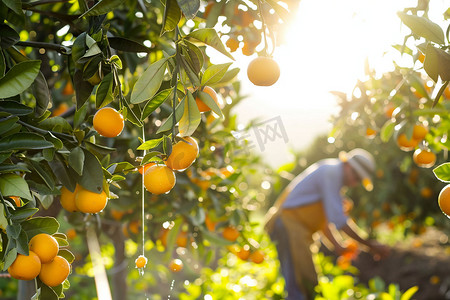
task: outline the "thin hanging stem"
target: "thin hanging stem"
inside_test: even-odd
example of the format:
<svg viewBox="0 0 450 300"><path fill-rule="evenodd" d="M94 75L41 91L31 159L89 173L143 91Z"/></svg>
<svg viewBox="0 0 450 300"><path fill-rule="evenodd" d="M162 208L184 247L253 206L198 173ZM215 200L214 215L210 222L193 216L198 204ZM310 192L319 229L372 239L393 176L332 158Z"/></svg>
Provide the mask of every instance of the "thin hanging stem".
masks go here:
<svg viewBox="0 0 450 300"><path fill-rule="evenodd" d="M172 77L173 91L172 107L173 113L172 135L172 141L174 144L175 140L175 127L177 122L176 117L176 107L177 97L178 75L180 68L180 61L179 46L178 42L179 30L178 25L175 29L175 35L176 53L175 57L176 59L176 63L174 72Z"/></svg>
<svg viewBox="0 0 450 300"><path fill-rule="evenodd" d="M143 165L142 168L142 175L141 194L141 216L142 220L141 224L142 236L142 255L145 256L145 230L144 226L145 216L144 208L145 200L145 188L144 184L145 170L145 165ZM142 124L142 138L144 144L145 142L145 133L144 124ZM143 150L143 156L144 158L146 154L146 150Z"/></svg>
<svg viewBox="0 0 450 300"><path fill-rule="evenodd" d="M262 10L262 4L261 0L258 0L258 10L261 20L262 24L262 28L264 41L264 51L266 56L268 56L268 50L267 52L268 45L266 33L266 29L267 27L264 18Z"/></svg>

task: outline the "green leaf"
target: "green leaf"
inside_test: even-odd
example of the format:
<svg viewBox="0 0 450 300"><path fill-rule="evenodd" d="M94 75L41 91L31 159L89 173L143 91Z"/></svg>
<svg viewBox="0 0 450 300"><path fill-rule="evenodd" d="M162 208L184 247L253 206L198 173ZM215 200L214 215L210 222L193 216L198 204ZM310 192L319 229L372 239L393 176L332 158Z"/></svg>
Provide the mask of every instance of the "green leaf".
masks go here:
<svg viewBox="0 0 450 300"><path fill-rule="evenodd" d="M57 232L59 228L59 224L57 220L55 218L51 217L36 217L29 219L21 223L23 229L27 234L29 239L30 239L34 236L41 233L45 233L51 235L52 235Z"/></svg>
<svg viewBox="0 0 450 300"><path fill-rule="evenodd" d="M449 83L449 81L447 81L443 83L435 97L434 102L433 100L432 108L434 108L437 104L441 98L441 97L444 93L445 90ZM437 88L437 87L438 86L434 87Z"/></svg>
<svg viewBox="0 0 450 300"><path fill-rule="evenodd" d="M19 224L14 224L10 225L7 225L6 230L6 232L9 238L16 239L18 238L22 229L21 225Z"/></svg>
<svg viewBox="0 0 450 300"><path fill-rule="evenodd" d="M212 65L206 69L202 77L201 84L203 86L208 85L212 85L220 81L223 77L232 63L224 63L226 64L222 64Z"/></svg>
<svg viewBox="0 0 450 300"><path fill-rule="evenodd" d="M163 137L163 149L164 153L168 156L170 156L172 152L172 141L170 137L165 135Z"/></svg>
<svg viewBox="0 0 450 300"><path fill-rule="evenodd" d="M20 16L24 15L23 14L22 7L22 2L19 0L2 0L3 3L15 13Z"/></svg>
<svg viewBox="0 0 450 300"><path fill-rule="evenodd" d="M419 289L418 286L414 286L410 288L405 292L404 292L400 298L400 300L408 300L412 298L412 297L418 290Z"/></svg>
<svg viewBox="0 0 450 300"><path fill-rule="evenodd" d="M408 26L415 35L422 37L430 41L434 42L438 44L445 44L444 32L442 30L440 26L434 23L427 18L421 17L414 15L409 15L403 12L398 12L397 14L405 25Z"/></svg>
<svg viewBox="0 0 450 300"><path fill-rule="evenodd" d="M140 145L137 149L138 150L147 150L152 149L160 145L163 140L163 137L156 139L149 140Z"/></svg>
<svg viewBox="0 0 450 300"><path fill-rule="evenodd" d="M435 47L429 43L425 54L424 68L428 75L436 82L438 81L438 75L444 81L450 81L450 54L441 49Z"/></svg>
<svg viewBox="0 0 450 300"><path fill-rule="evenodd" d="M173 113L172 113L161 126L158 130L157 133L158 134L162 132L166 131L172 128L173 124ZM176 120L180 120L183 115L184 109L184 105L185 99L183 99L177 106L175 112L175 116Z"/></svg>
<svg viewBox="0 0 450 300"><path fill-rule="evenodd" d="M76 38L72 46L72 58L75 63L82 57L83 57L86 52L86 41L87 33L85 32L83 32Z"/></svg>
<svg viewBox="0 0 450 300"><path fill-rule="evenodd" d="M76 68L74 75L74 79L73 77L77 106L77 110L80 109L89 98L94 87L88 82L83 80L83 72L77 69Z"/></svg>
<svg viewBox="0 0 450 300"><path fill-rule="evenodd" d="M24 163L18 163L14 164L1 164L0 167L0 173L6 173L23 172L32 172L26 167L28 166Z"/></svg>
<svg viewBox="0 0 450 300"><path fill-rule="evenodd" d="M186 36L197 40L203 43L212 47L221 53L230 58L234 60L233 56L227 51L220 38L215 30L211 28L206 28L204 29L199 29L192 32Z"/></svg>
<svg viewBox="0 0 450 300"><path fill-rule="evenodd" d="M83 173L84 160L85 158L83 150L79 147L74 147L71 151L68 158L69 165L81 176Z"/></svg>
<svg viewBox="0 0 450 300"><path fill-rule="evenodd" d="M16 196L30 200L32 200L32 196L31 196L27 182L23 178L18 175L14 174L0 174L0 190L3 196Z"/></svg>
<svg viewBox="0 0 450 300"><path fill-rule="evenodd" d="M0 24L0 48L5 49L6 49L12 46L17 43L20 39L19 35L16 31L6 24Z"/></svg>
<svg viewBox="0 0 450 300"><path fill-rule="evenodd" d="M143 158L141 162L141 165L144 165L150 162L155 161L160 161L161 159L157 156L161 156L162 154L161 152L157 151L150 151L150 152L146 154Z"/></svg>
<svg viewBox="0 0 450 300"><path fill-rule="evenodd" d="M74 190L76 186L76 182L77 178L76 179L76 174L70 171L66 165L59 160L55 159L55 160L49 162L50 167L52 170L55 176L68 190L73 191L75 191Z"/></svg>
<svg viewBox="0 0 450 300"><path fill-rule="evenodd" d="M113 73L111 72L106 75L102 80L97 89L96 94L96 108L98 109L103 107L107 105L111 102L113 101L113 95L112 91L113 81Z"/></svg>
<svg viewBox="0 0 450 300"><path fill-rule="evenodd" d="M120 163L116 163L112 164L108 167L108 171L112 174L114 174L124 172L125 174L129 172L130 171L135 169L134 165L133 165L128 162L122 162Z"/></svg>
<svg viewBox="0 0 450 300"><path fill-rule="evenodd" d="M39 123L40 127L43 129L51 131L71 133L73 130L69 122L64 118L59 116L55 116L55 117L45 119L45 120Z"/></svg>
<svg viewBox="0 0 450 300"><path fill-rule="evenodd" d="M181 18L181 11L176 0L165 0L165 7L162 26L162 29L160 34L161 36L166 32L175 30L175 29L179 22Z"/></svg>
<svg viewBox="0 0 450 300"><path fill-rule="evenodd" d="M91 16L97 16L109 13L119 6L120 4L124 3L124 0L102 0L97 3L91 8L80 16L79 18Z"/></svg>
<svg viewBox="0 0 450 300"><path fill-rule="evenodd" d="M223 114L219 106L209 94L200 90L196 92L198 93L197 94L198 98L203 102L217 114L220 118L224 118Z"/></svg>
<svg viewBox="0 0 450 300"><path fill-rule="evenodd" d="M47 82L42 72L39 71L39 72L35 80L32 85L32 87L33 93L36 99L36 103L35 112L36 117L39 117L43 115L47 109L50 101L50 92L48 87Z"/></svg>
<svg viewBox="0 0 450 300"><path fill-rule="evenodd" d="M15 126L17 126L17 122L19 119L18 117L14 116L10 116L6 118L0 118L0 136L9 131Z"/></svg>
<svg viewBox="0 0 450 300"><path fill-rule="evenodd" d="M39 72L41 61L39 60L32 60L28 61L21 62L15 65L8 71L4 77L0 78L0 98L8 98L19 94L25 91L33 83Z"/></svg>
<svg viewBox="0 0 450 300"><path fill-rule="evenodd" d="M167 59L160 59L149 66L138 80L134 86L131 96L130 102L134 104L140 103L146 100L150 99L156 94L160 87L163 80L165 71L167 66Z"/></svg>
<svg viewBox="0 0 450 300"><path fill-rule="evenodd" d="M444 163L433 169L433 172L438 180L439 180L446 183L450 183L450 163Z"/></svg>
<svg viewBox="0 0 450 300"><path fill-rule="evenodd" d="M19 222L23 221L37 213L39 209L37 208L21 208L23 209L18 209L12 212L11 219L12 220L18 222Z"/></svg>
<svg viewBox="0 0 450 300"><path fill-rule="evenodd" d="M101 193L103 189L102 190L103 180L103 170L101 165L97 158L90 151L84 150L85 159L84 161L83 174L80 178L79 183L86 189L96 193Z"/></svg>
<svg viewBox="0 0 450 300"><path fill-rule="evenodd" d="M50 287L44 284L43 283L40 287L40 292L39 299L54 300L58 300L58 296L56 292Z"/></svg>
<svg viewBox="0 0 450 300"><path fill-rule="evenodd" d="M5 100L7 101L0 101L0 111L6 112L15 115L20 116L24 116L29 114L33 112L33 109L27 106L15 101Z"/></svg>
<svg viewBox="0 0 450 300"><path fill-rule="evenodd" d="M179 122L179 132L182 137L187 136L191 136L195 131L199 125L201 120L201 116L196 102L191 93L187 93L187 100L185 97L184 108L184 112Z"/></svg>
<svg viewBox="0 0 450 300"><path fill-rule="evenodd" d="M3 270L6 271L9 267L15 260L17 256L17 249L15 248L13 249L7 253L4 259L4 265Z"/></svg>
<svg viewBox="0 0 450 300"><path fill-rule="evenodd" d="M110 59L111 63L119 69L122 69L123 67L122 61L121 60L118 55L112 55Z"/></svg>
<svg viewBox="0 0 450 300"><path fill-rule="evenodd" d="M200 0L177 0L178 5L187 19L193 19L198 11L200 6Z"/></svg>
<svg viewBox="0 0 450 300"><path fill-rule="evenodd" d="M189 59L189 62L194 72L198 74L201 70L203 66L204 60L203 54L201 50L197 46L190 42L186 40L183 40L184 44L179 44L182 46L183 54L185 55L186 59Z"/></svg>
<svg viewBox="0 0 450 300"><path fill-rule="evenodd" d="M39 149L52 148L54 147L52 143L45 140L45 138L38 134L25 132L20 132L13 135L5 137L0 140L0 152L12 150L22 150Z"/></svg>
<svg viewBox="0 0 450 300"><path fill-rule="evenodd" d="M0 78L4 76L6 69L6 65L5 58L2 51L0 51Z"/></svg>
<svg viewBox="0 0 450 300"><path fill-rule="evenodd" d="M55 183L53 178L47 167L48 166L46 162L44 161L38 162L33 160L29 160L29 162L31 166L34 170L37 175L39 175L44 182L50 190L54 190L55 186Z"/></svg>
<svg viewBox="0 0 450 300"><path fill-rule="evenodd" d="M157 94L149 101L145 105L141 116L141 120L143 121L163 103L168 99L169 99L172 94L173 89L171 88L169 89L163 90L161 91Z"/></svg>
<svg viewBox="0 0 450 300"><path fill-rule="evenodd" d="M380 133L380 137L381 139L384 143L388 142L392 135L393 135L396 124L391 120L389 120L385 122L385 123L382 127Z"/></svg>
<svg viewBox="0 0 450 300"><path fill-rule="evenodd" d="M62 238L57 236L53 236L56 240L58 243L59 247L64 247L69 246L69 243L66 238Z"/></svg>
<svg viewBox="0 0 450 300"><path fill-rule="evenodd" d="M265 2L269 4L274 10L279 17L285 22L289 22L290 17L292 14L287 10L283 7L276 2L278 1L270 0L265 0Z"/></svg>
<svg viewBox="0 0 450 300"><path fill-rule="evenodd" d="M117 50L127 52L131 52L138 53L142 52L149 53L151 52L151 49L135 41L122 37L108 37L108 41L111 47Z"/></svg>
<svg viewBox="0 0 450 300"><path fill-rule="evenodd" d="M225 85L229 83L237 76L240 71L240 69L238 68L234 68L232 69L227 71L220 81L217 82L216 85L219 84L223 85L224 83Z"/></svg>
<svg viewBox="0 0 450 300"><path fill-rule="evenodd" d="M191 65L183 56L181 59L181 64L189 79L194 86L198 86L200 85L200 81L197 74L193 69L191 66Z"/></svg>
<svg viewBox="0 0 450 300"><path fill-rule="evenodd" d="M58 253L58 255L64 257L69 263L70 264L75 260L75 256L70 251L66 249L60 249Z"/></svg>

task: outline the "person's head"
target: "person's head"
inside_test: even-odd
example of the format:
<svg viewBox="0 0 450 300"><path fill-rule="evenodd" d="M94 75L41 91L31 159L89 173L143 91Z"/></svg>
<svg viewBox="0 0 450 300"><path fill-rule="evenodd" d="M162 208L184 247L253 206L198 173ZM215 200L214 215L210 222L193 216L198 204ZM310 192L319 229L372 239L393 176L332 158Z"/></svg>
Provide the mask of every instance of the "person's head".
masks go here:
<svg viewBox="0 0 450 300"><path fill-rule="evenodd" d="M369 152L363 149L357 148L347 153L341 152L339 155L340 160L344 162L344 185L351 187L353 187L361 183L362 183L367 190L371 190L373 186L372 185L371 179L376 167L374 158Z"/></svg>

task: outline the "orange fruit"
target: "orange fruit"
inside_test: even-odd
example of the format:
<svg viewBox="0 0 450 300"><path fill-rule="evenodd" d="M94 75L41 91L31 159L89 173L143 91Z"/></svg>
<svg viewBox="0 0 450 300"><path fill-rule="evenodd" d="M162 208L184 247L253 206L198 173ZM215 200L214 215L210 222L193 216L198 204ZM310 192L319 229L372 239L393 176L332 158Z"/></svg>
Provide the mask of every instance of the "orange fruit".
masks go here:
<svg viewBox="0 0 450 300"><path fill-rule="evenodd" d="M241 51L243 55L250 56L254 54L256 46L251 43L245 41Z"/></svg>
<svg viewBox="0 0 450 300"><path fill-rule="evenodd" d="M422 63L424 63L425 57L425 55L421 52L419 50L419 55L418 60Z"/></svg>
<svg viewBox="0 0 450 300"><path fill-rule="evenodd" d="M144 176L144 186L150 193L158 195L159 194L163 194L168 192L175 186L176 180L174 172L168 166L162 166L156 165L149 168L146 172Z"/></svg>
<svg viewBox="0 0 450 300"><path fill-rule="evenodd" d="M194 138L190 137L184 137L183 140L185 141L180 141L173 145L171 155L166 159L166 164L170 169L180 171L184 170L190 166L196 159L199 152L199 148L197 142Z"/></svg>
<svg viewBox="0 0 450 300"><path fill-rule="evenodd" d="M256 250L250 254L249 259L254 263L259 264L263 262L264 260L264 256L265 256L263 251L259 250Z"/></svg>
<svg viewBox="0 0 450 300"><path fill-rule="evenodd" d="M58 116L62 114L67 111L69 107L67 103L63 102L64 103L61 103L58 107L54 109L51 115L54 116Z"/></svg>
<svg viewBox="0 0 450 300"><path fill-rule="evenodd" d="M144 268L146 266L147 262L147 258L145 256L141 255L135 260L136 268Z"/></svg>
<svg viewBox="0 0 450 300"><path fill-rule="evenodd" d="M33 251L29 251L29 256L18 254L16 258L9 268L8 267L8 272L13 278L21 280L31 280L37 277L41 270L41 262L37 254L36 255Z"/></svg>
<svg viewBox="0 0 450 300"><path fill-rule="evenodd" d="M425 187L421 189L420 193L423 198L431 198L432 194L433 196L433 191L432 189L428 187Z"/></svg>
<svg viewBox="0 0 450 300"><path fill-rule="evenodd" d="M228 37L230 38L226 41L226 45L230 50L230 52L235 52L239 47L239 43L240 45L239 41L231 37Z"/></svg>
<svg viewBox="0 0 450 300"><path fill-rule="evenodd" d="M248 66L247 70L247 74L250 81L254 84L258 86L270 86L277 82L279 78L280 74L280 69L276 61L269 57L261 57L256 58L252 60Z"/></svg>
<svg viewBox="0 0 450 300"><path fill-rule="evenodd" d="M231 241L237 241L235 240L239 237L240 233L236 228L229 226L228 226L224 228L223 233L223 237L228 240Z"/></svg>
<svg viewBox="0 0 450 300"><path fill-rule="evenodd" d="M75 238L77 234L75 229L71 228L72 229L67 230L66 235L69 240L71 240Z"/></svg>
<svg viewBox="0 0 450 300"><path fill-rule="evenodd" d="M389 104L384 108L384 112L386 116L386 117L391 118L393 117L393 114L396 108L394 105L390 104Z"/></svg>
<svg viewBox="0 0 450 300"><path fill-rule="evenodd" d="M70 272L70 265L66 259L60 256L56 256L52 262L44 264L42 264L40 273L39 278L42 282L48 286L53 287L57 286L64 282L68 276Z"/></svg>
<svg viewBox="0 0 450 300"><path fill-rule="evenodd" d="M178 247L186 247L187 245L188 239L188 235L186 231L183 231L179 233L176 240L176 243Z"/></svg>
<svg viewBox="0 0 450 300"><path fill-rule="evenodd" d="M215 103L219 106L217 94L214 89L208 86L204 86L201 90L209 95L213 99ZM196 97L195 101L200 112L206 112L211 110L211 108L204 103L199 97Z"/></svg>
<svg viewBox="0 0 450 300"><path fill-rule="evenodd" d="M63 95L72 95L74 92L73 84L72 84L71 80L68 80L62 92Z"/></svg>
<svg viewBox="0 0 450 300"><path fill-rule="evenodd" d="M450 85L446 87L443 94L444 94L444 95L446 99L450 99Z"/></svg>
<svg viewBox="0 0 450 300"><path fill-rule="evenodd" d="M215 229L216 224L217 222L212 221L210 217L208 216L210 215L206 215L205 218L205 224L206 228L210 231L214 231Z"/></svg>
<svg viewBox="0 0 450 300"><path fill-rule="evenodd" d="M447 184L440 192L438 198L438 202L439 206L443 213L447 215L448 216L450 216L450 184Z"/></svg>
<svg viewBox="0 0 450 300"><path fill-rule="evenodd" d="M337 266L344 270L348 269L350 267L351 263L350 259L344 256L339 256L336 262Z"/></svg>
<svg viewBox="0 0 450 300"><path fill-rule="evenodd" d="M178 272L182 270L183 268L183 264L181 260L179 259L173 259L169 264L169 269L173 272Z"/></svg>
<svg viewBox="0 0 450 300"><path fill-rule="evenodd" d="M75 198L78 191L80 190L81 186L77 184L75 189L74 192L70 192L67 188L63 186L61 189L61 193L60 200L61 206L66 210L70 212L74 212L78 211L78 210L75 204Z"/></svg>
<svg viewBox="0 0 450 300"><path fill-rule="evenodd" d="M419 141L412 138L410 139L408 139L405 133L401 133L397 138L397 143L400 149L404 151L410 151L414 149L419 143Z"/></svg>
<svg viewBox="0 0 450 300"><path fill-rule="evenodd" d="M105 137L115 137L119 135L122 131L124 127L124 120L122 115L118 111L113 108L109 107L104 107L96 112L93 119L93 126L96 131L101 135Z"/></svg>
<svg viewBox="0 0 450 300"><path fill-rule="evenodd" d="M139 232L139 221L135 220L133 221L131 221L128 226L129 231L134 234L138 234Z"/></svg>
<svg viewBox="0 0 450 300"><path fill-rule="evenodd" d="M35 253L39 258L42 264L48 263L52 261L57 255L59 250L59 245L55 238L48 234L42 233L37 235L36 235L30 240L29 245L29 249Z"/></svg>
<svg viewBox="0 0 450 300"><path fill-rule="evenodd" d="M103 191L100 193L95 193L81 187L80 188L75 197L75 204L78 210L84 213L98 213L102 211L106 207L108 200L106 193Z"/></svg>
<svg viewBox="0 0 450 300"><path fill-rule="evenodd" d="M377 131L369 127L367 127L366 130L366 136L369 138L374 138L376 135Z"/></svg>
<svg viewBox="0 0 450 300"><path fill-rule="evenodd" d="M433 166L435 164L436 160L436 156L433 152L428 149L420 149L420 148L416 150L415 151L413 155L413 161L415 162L417 166L425 168L429 168Z"/></svg>
<svg viewBox="0 0 450 300"><path fill-rule="evenodd" d="M247 260L249 258L251 251L250 253L250 249L249 245L244 245L243 247L238 250L236 254L239 258L243 260Z"/></svg>
<svg viewBox="0 0 450 300"><path fill-rule="evenodd" d="M205 6L204 18L206 19L210 13L212 8L216 3L216 1L208 1L208 3L206 7Z"/></svg>
<svg viewBox="0 0 450 300"><path fill-rule="evenodd" d="M111 214L112 218L116 220L117 221L121 220L123 216L125 213L125 212L114 209L111 209Z"/></svg>
<svg viewBox="0 0 450 300"><path fill-rule="evenodd" d="M17 207L21 207L22 205L22 203L20 197L16 196L9 196L9 198L11 198L13 200Z"/></svg>
<svg viewBox="0 0 450 300"><path fill-rule="evenodd" d="M416 124L418 125L414 125L413 129L413 133L412 138L416 140L423 140L428 132L428 129L424 126L420 124Z"/></svg>
<svg viewBox="0 0 450 300"><path fill-rule="evenodd" d="M221 177L225 178L225 179L229 177L233 174L234 174L235 170L234 169L231 165L226 166L228 167L220 168L219 171L220 175L221 173Z"/></svg>
<svg viewBox="0 0 450 300"><path fill-rule="evenodd" d="M150 167L156 165L156 163L149 163L147 164L146 164L138 169L139 173L142 174L146 172Z"/></svg>

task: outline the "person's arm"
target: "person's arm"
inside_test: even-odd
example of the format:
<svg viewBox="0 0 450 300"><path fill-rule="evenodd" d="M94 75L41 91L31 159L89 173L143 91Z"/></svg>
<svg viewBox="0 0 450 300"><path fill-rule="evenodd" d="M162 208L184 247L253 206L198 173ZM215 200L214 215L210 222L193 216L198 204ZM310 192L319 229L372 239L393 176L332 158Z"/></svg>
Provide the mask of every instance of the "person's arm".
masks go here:
<svg viewBox="0 0 450 300"><path fill-rule="evenodd" d="M378 255L382 258L388 256L390 251L388 246L381 244L375 240L364 238L358 233L359 229L357 225L352 221L349 219L346 224L342 227L339 229L341 230L347 235L351 238L360 243L368 247L371 252Z"/></svg>
<svg viewBox="0 0 450 300"><path fill-rule="evenodd" d="M337 238L336 240L336 231L331 229L329 224L323 228L322 231L323 234L326 238L332 245L334 249L330 249L330 250L334 250L335 253L339 255L341 255L346 252L346 248L342 246L341 242L338 242Z"/></svg>

